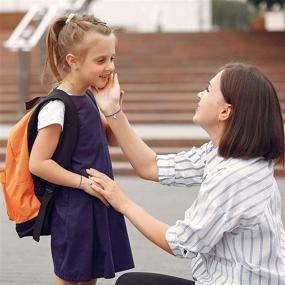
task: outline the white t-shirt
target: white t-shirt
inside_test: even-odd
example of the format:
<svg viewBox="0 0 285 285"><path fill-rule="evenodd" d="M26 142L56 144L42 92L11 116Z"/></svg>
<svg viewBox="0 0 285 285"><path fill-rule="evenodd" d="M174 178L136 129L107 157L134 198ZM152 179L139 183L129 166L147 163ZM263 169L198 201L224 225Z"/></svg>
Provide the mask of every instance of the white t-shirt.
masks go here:
<svg viewBox="0 0 285 285"><path fill-rule="evenodd" d="M64 120L65 106L63 102L59 100L53 100L55 101L51 101L42 108L38 115L38 125L37 129L39 130L43 128L53 124L60 124L63 131Z"/></svg>

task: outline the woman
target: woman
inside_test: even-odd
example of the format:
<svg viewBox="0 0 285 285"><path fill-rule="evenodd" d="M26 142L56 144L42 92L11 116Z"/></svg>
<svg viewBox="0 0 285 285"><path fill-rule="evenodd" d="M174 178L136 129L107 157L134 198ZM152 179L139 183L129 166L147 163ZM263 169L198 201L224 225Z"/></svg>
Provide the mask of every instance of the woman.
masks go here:
<svg viewBox="0 0 285 285"><path fill-rule="evenodd" d="M284 134L280 106L276 92L271 82L254 66L237 63L227 65L210 81L207 89L197 95L200 99L193 121L207 131L211 141L198 148L176 154L156 155L133 131L120 107L120 87L116 76L111 80L106 88L96 98L104 114L108 115L117 114L108 118L109 124L125 154L138 174L145 179L157 181L165 185L187 186L202 185L194 204L185 212L185 217L172 226L164 224L148 214L139 206L128 198L115 182L95 170L88 170L94 181L93 189L105 197L111 205L128 218L147 238L166 251L173 255L191 260L193 278L197 284L285 284L285 233L281 219L280 198L279 192L274 176L274 162L284 162ZM160 275L129 273L118 279L117 284L193 284L189 281Z"/></svg>

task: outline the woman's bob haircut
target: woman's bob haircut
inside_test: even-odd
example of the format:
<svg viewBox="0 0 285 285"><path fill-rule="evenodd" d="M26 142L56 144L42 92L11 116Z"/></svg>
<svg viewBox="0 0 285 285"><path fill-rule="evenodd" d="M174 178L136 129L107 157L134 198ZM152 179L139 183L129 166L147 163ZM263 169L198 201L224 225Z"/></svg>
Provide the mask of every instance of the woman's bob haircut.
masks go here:
<svg viewBox="0 0 285 285"><path fill-rule="evenodd" d="M248 159L262 157L268 160L272 159L284 165L284 136L283 123L280 105L275 88L268 78L257 68L251 65L239 63L228 64L221 68L222 72L221 79L220 88L226 102L232 105L232 113L227 123L226 128L219 145L219 154L223 157L228 158L230 157Z"/></svg>

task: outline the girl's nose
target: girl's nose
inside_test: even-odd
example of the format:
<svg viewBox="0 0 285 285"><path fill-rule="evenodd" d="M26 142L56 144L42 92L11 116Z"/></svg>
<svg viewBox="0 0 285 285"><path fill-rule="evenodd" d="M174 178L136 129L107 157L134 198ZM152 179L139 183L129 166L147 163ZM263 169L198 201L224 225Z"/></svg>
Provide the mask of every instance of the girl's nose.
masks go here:
<svg viewBox="0 0 285 285"><path fill-rule="evenodd" d="M105 67L106 71L114 72L115 68L115 66L113 62L110 62L106 67L106 69Z"/></svg>

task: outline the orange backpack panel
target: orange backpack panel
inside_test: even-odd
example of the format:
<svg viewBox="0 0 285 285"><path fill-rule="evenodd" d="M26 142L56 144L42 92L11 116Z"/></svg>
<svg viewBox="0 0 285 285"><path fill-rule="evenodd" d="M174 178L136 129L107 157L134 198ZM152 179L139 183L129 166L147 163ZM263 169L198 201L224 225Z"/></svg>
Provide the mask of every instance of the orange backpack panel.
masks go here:
<svg viewBox="0 0 285 285"><path fill-rule="evenodd" d="M2 184L6 207L9 218L17 223L17 224L25 222L37 216L40 208L40 203L35 194L32 176L29 170L29 157L27 131L28 123L32 112L29 112L11 129L7 145L6 152L5 169L0 172L0 180Z"/></svg>

